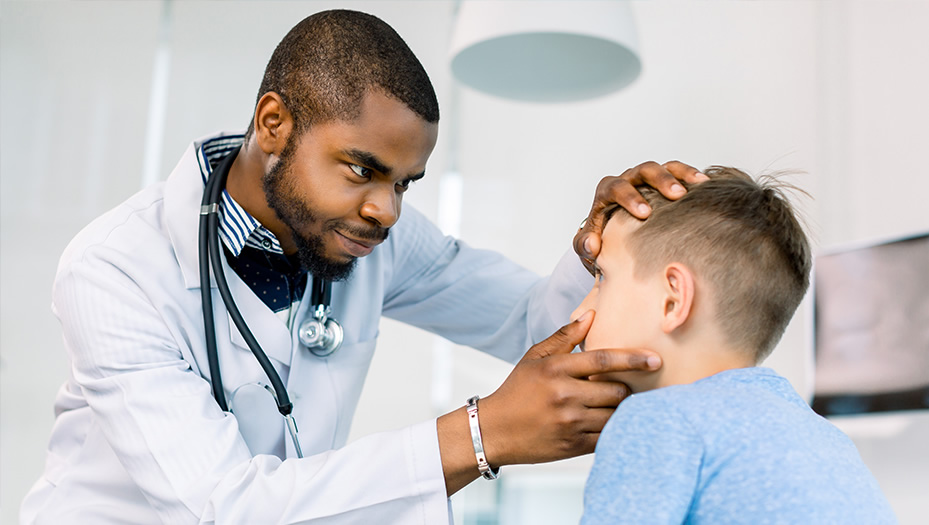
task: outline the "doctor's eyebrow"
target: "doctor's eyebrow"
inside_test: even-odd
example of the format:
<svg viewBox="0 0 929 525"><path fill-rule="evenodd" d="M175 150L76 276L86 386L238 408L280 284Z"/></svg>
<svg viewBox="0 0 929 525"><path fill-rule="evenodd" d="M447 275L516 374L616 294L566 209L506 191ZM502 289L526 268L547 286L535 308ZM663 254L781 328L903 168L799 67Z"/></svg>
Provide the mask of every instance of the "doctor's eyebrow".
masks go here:
<svg viewBox="0 0 929 525"><path fill-rule="evenodd" d="M417 174L409 176L404 179L405 181L414 182L424 178L425 174L425 171L424 171Z"/></svg>
<svg viewBox="0 0 929 525"><path fill-rule="evenodd" d="M388 176L392 175L393 169L385 164L372 153L356 149L343 150L343 153L354 161L376 171ZM425 175L425 171L405 177L405 180L414 181L422 179Z"/></svg>
<svg viewBox="0 0 929 525"><path fill-rule="evenodd" d="M348 150L343 150L343 154L349 157L356 162L363 165L368 168L373 169L386 175L390 175L393 170L377 158L374 154L360 150L354 149L350 149Z"/></svg>

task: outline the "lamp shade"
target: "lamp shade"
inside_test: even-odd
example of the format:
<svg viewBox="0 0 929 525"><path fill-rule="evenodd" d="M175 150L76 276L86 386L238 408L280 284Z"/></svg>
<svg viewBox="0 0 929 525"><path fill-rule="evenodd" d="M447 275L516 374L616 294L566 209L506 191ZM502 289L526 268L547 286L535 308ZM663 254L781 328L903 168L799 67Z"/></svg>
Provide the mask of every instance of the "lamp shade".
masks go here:
<svg viewBox="0 0 929 525"><path fill-rule="evenodd" d="M620 89L631 83L641 71L636 32L630 7L625 1L495 1L465 0L460 4L450 50L452 72L463 84L483 92L505 98L537 102L556 102L573 101L597 97Z"/></svg>

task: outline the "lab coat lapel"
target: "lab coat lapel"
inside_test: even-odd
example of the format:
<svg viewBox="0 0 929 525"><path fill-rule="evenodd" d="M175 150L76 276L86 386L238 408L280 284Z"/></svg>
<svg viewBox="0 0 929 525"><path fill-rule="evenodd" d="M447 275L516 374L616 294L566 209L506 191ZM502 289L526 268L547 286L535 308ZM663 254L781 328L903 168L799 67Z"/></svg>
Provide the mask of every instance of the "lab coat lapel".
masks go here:
<svg viewBox="0 0 929 525"><path fill-rule="evenodd" d="M219 134L201 139L190 145L166 181L165 192L165 215L164 219L169 236L174 247L179 265L188 289L200 288L199 268L199 233L200 209L204 188L204 181L202 173L207 160L201 158L198 152L203 144L216 141L230 143L241 142L242 132L232 132ZM209 284L215 288L215 280Z"/></svg>
<svg viewBox="0 0 929 525"><path fill-rule="evenodd" d="M193 143L187 150L165 183L165 215L164 219L186 286L190 289L200 288L198 240L200 204L204 188L196 158L197 143ZM211 282L210 286L215 287L215 282Z"/></svg>
<svg viewBox="0 0 929 525"><path fill-rule="evenodd" d="M189 147L166 182L165 193L165 221L186 286L190 289L200 288L199 261L199 211L204 187L197 152L202 141L197 141ZM222 265L232 295L249 328L267 355L289 367L291 359L291 339L289 330L276 316L247 286L228 265L223 257ZM245 340L230 318L230 341L245 351L250 352ZM218 293L214 293L214 304L223 304ZM216 288L215 276L211 276L210 288Z"/></svg>

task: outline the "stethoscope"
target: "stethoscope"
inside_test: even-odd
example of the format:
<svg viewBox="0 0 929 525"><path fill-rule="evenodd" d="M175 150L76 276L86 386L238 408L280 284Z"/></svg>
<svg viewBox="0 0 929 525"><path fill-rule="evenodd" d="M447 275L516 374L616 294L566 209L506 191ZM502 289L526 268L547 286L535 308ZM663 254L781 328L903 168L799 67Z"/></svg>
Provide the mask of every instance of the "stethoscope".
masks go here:
<svg viewBox="0 0 929 525"><path fill-rule="evenodd" d="M298 457L303 457L297 434L296 422L292 414L293 406L282 380L249 328L236 305L226 281L222 265L218 231L220 199L232 164L238 153L238 149L225 157L207 179L201 204L199 228L199 263L203 316L209 368L213 395L222 410L229 412L220 373L211 295L209 284L211 266L221 296L231 318L270 381L270 386L262 385L273 397L279 411L284 417ZM334 319L330 317L331 281L314 278L311 285L312 317L301 324L298 331L298 337L311 353L319 357L328 357L342 345L343 333L341 325Z"/></svg>

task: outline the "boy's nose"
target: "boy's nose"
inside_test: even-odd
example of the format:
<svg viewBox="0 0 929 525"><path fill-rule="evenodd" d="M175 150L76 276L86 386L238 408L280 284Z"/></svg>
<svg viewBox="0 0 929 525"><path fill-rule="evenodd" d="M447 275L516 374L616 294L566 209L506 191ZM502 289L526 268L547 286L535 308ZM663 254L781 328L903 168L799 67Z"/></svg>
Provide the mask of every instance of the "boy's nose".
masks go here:
<svg viewBox="0 0 929 525"><path fill-rule="evenodd" d="M570 320L573 322L586 312L589 310L596 310L596 298L598 290L598 286L594 286L576 309L571 313Z"/></svg>

